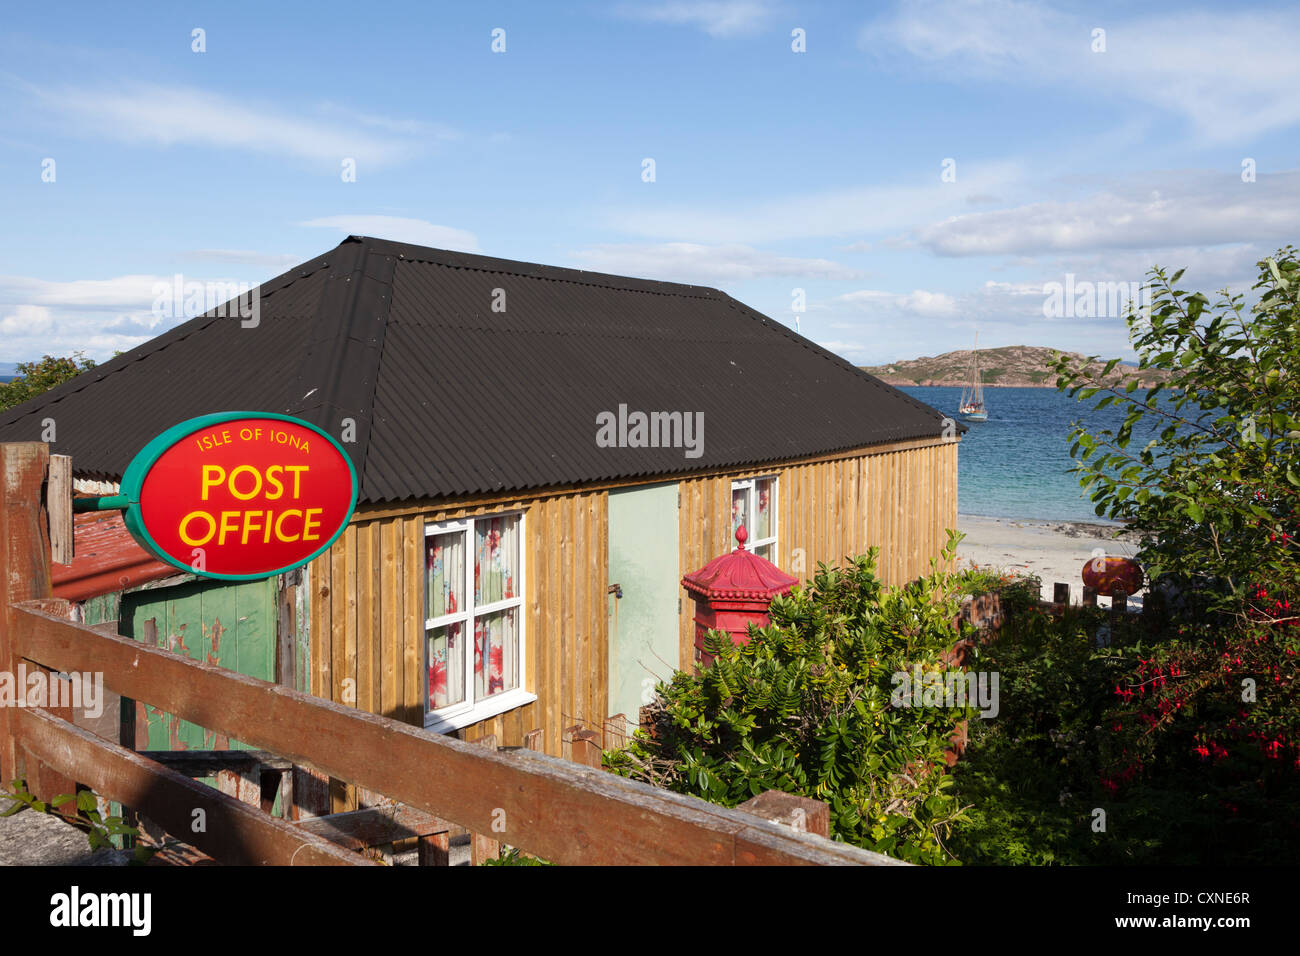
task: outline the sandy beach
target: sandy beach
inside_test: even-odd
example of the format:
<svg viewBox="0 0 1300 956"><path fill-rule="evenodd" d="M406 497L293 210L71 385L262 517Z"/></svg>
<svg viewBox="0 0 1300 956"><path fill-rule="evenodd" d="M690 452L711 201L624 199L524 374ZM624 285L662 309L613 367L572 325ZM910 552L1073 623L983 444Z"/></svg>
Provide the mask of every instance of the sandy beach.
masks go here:
<svg viewBox="0 0 1300 956"><path fill-rule="evenodd" d="M1134 556L1137 549L1136 536L1128 531L1116 538L1117 525L1067 521L1043 521L988 517L959 514L958 527L966 536L958 548L958 567L978 566L1033 573L1041 579L1043 598L1050 600L1055 582L1069 583L1073 604L1082 600L1082 570L1085 562L1096 555L1098 549L1109 555ZM1098 604L1107 605L1110 601L1102 596ZM1140 593L1132 603L1140 603Z"/></svg>

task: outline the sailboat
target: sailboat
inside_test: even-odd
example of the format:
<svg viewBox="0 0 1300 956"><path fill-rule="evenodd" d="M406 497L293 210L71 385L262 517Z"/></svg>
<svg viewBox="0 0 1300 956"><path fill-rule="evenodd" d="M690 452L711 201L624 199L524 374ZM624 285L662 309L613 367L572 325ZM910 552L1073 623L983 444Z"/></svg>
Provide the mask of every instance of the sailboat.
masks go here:
<svg viewBox="0 0 1300 956"><path fill-rule="evenodd" d="M988 413L984 402L982 385L978 365L978 333L976 333L975 348L972 353L968 383L963 390L959 407L959 411L964 420L975 422L985 422L988 418Z"/></svg>

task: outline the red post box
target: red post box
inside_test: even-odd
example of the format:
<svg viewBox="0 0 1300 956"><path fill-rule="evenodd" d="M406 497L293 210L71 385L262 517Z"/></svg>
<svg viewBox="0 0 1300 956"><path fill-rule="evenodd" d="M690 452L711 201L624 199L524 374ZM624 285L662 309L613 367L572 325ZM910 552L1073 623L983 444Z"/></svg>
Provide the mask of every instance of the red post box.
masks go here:
<svg viewBox="0 0 1300 956"><path fill-rule="evenodd" d="M712 560L704 568L683 577L682 583L696 602L695 656L698 666L708 666L714 659L704 651L704 636L709 629L727 632L735 645L743 645L749 642L748 625L765 626L770 622L769 609L772 599L779 594L787 594L799 580L786 574L769 561L745 549L744 543L749 535L742 524L736 531L737 548Z"/></svg>

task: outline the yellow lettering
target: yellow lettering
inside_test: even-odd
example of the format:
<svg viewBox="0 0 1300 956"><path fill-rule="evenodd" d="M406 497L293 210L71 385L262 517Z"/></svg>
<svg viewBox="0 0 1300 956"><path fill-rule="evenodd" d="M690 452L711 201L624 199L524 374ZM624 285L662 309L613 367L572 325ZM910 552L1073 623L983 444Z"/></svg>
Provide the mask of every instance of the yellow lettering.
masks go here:
<svg viewBox="0 0 1300 956"><path fill-rule="evenodd" d="M262 478L260 473L254 466L243 465L236 467L229 475L229 490L235 498L246 501L258 495L262 488ZM246 494L241 493L236 486L236 477L245 472L253 475L255 480L253 490Z"/></svg>
<svg viewBox="0 0 1300 956"><path fill-rule="evenodd" d="M285 470L294 473L294 485L293 498L300 498L300 483L301 473L309 470L309 466L301 465L295 466L285 466Z"/></svg>
<svg viewBox="0 0 1300 956"><path fill-rule="evenodd" d="M225 480L225 471L220 465L204 465L202 471L202 476L201 499L206 501L209 497L209 489L213 486L222 484Z"/></svg>
<svg viewBox="0 0 1300 956"><path fill-rule="evenodd" d="M274 465L267 468L266 479L268 485L273 485L275 489L274 493L267 492L266 497L267 500L274 500L278 499L282 496L284 489L283 485L278 476L283 474L284 466Z"/></svg>
<svg viewBox="0 0 1300 956"><path fill-rule="evenodd" d="M262 512L257 511L244 512L241 539L241 544L247 544L250 531L255 530L261 530L261 523L254 523L255 519L260 519Z"/></svg>
<svg viewBox="0 0 1300 956"><path fill-rule="evenodd" d="M216 530L216 523L211 514L203 511L193 511L185 516L180 522L179 535L182 541L189 546L201 546L211 540ZM195 517L207 521L208 527L206 535L201 538L192 538L188 531L190 523Z"/></svg>
<svg viewBox="0 0 1300 956"><path fill-rule="evenodd" d="M237 519L241 513L232 511L221 511L220 525L218 537L218 544L224 546L227 532L233 532L237 530L237 526L233 525L228 526L228 519Z"/></svg>
<svg viewBox="0 0 1300 956"><path fill-rule="evenodd" d="M291 515L296 515L301 518L303 515L301 510L295 509L290 509L280 514L275 521L275 534L277 539L284 542L290 542L300 540L301 534L289 538L284 532L282 526L285 518Z"/></svg>
<svg viewBox="0 0 1300 956"><path fill-rule="evenodd" d="M309 533L313 528L318 529L320 524L319 520L313 521L311 516L316 515L318 519L323 512L323 508L313 508L305 510L303 530L301 537L302 541L315 540L319 540L321 534L317 533Z"/></svg>

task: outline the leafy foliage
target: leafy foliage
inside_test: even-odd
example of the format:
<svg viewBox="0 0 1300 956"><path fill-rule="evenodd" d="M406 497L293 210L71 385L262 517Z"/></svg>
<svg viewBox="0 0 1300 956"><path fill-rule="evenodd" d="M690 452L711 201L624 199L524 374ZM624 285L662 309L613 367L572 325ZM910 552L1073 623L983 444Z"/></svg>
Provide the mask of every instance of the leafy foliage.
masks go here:
<svg viewBox="0 0 1300 956"><path fill-rule="evenodd" d="M1000 716L974 726L969 747L953 773L958 797L971 808L948 842L962 862L989 864L1130 864L1275 863L1300 851L1300 792L1293 769L1267 753L1267 738L1237 735L1238 745L1197 753L1216 708L1227 704L1211 694L1181 706L1159 703L1187 690L1177 678L1160 682L1157 668L1168 678L1170 666L1153 663L1185 646L1159 633L1151 635L1140 621L1110 631L1104 647L1094 637L1107 626L1105 611L1075 607L1058 619L1039 610L1013 615L986 651L981 665L1001 673ZM1160 715L1167 712L1159 729L1141 714ZM1095 829L1098 809L1105 812L1105 829Z"/></svg>
<svg viewBox="0 0 1300 956"><path fill-rule="evenodd" d="M972 707L904 707L891 704L895 676L918 666L926 673L948 671L943 656L960 637L955 623L962 593L959 576L947 571L960 536L950 531L948 547L927 576L903 586L887 587L876 577L876 549L841 569L820 565L812 582L772 601L769 626L750 629L750 643L736 647L724 633L710 631L705 645L716 661L695 675L678 672L670 683L660 684L650 715L650 733L638 731L627 748L604 756L609 770L733 807L771 788L828 802L831 837L913 862L937 864L954 862L942 839L961 815L943 757L958 723L977 714Z"/></svg>
<svg viewBox="0 0 1300 956"><path fill-rule="evenodd" d="M1225 291L1212 308L1208 297L1176 288L1182 273L1150 272L1150 313L1126 317L1141 368L1159 370L1165 381L1139 395L1135 379L1122 386L1101 382L1118 358L1097 375L1064 356L1055 361L1059 387L1082 400L1128 408L1118 429L1073 431L1076 470L1101 515L1124 521L1142 535L1139 557L1152 581L1141 622L1116 629L1102 648L1091 639L1102 623L1074 611L1061 620L1015 615L986 655L1006 690L1000 719L977 729L956 777L959 794L976 806L951 842L963 860L982 862L1158 863L1276 863L1300 851L1300 623L1291 603L1300 599L1300 480L1296 455L1300 431L1300 311L1300 263L1290 246L1260 263L1255 305ZM1137 452L1128 447L1136 426L1159 423L1159 435ZM1104 832L1089 824L1099 809L1108 815Z"/></svg>
<svg viewBox="0 0 1300 956"><path fill-rule="evenodd" d="M10 783L11 792L0 794L0 798L9 799L11 804L0 813L0 817L8 817L28 809L41 813L51 813L56 808L75 801L79 815L71 822L86 831L91 851L103 849L112 850L117 848L113 840L115 836L139 837L138 829L125 823L121 816L113 815L105 817L99 812L97 798L91 790L80 790L75 794L63 794L55 796L48 805L29 792L24 781L20 779ZM135 845L133 863L146 863L157 850L137 841Z"/></svg>
<svg viewBox="0 0 1300 956"><path fill-rule="evenodd" d="M498 857L484 860L481 866L554 866L555 864L537 857L532 856L514 847L502 847Z"/></svg>
<svg viewBox="0 0 1300 956"><path fill-rule="evenodd" d="M47 355L35 362L17 363L18 377L9 382L0 383L0 411L16 406L33 398L95 366L95 361L84 357L84 352L77 351L70 357L55 357Z"/></svg>
<svg viewBox="0 0 1300 956"><path fill-rule="evenodd" d="M1175 574L1184 585L1197 581L1214 608L1235 610L1258 584L1275 591L1294 588L1300 563L1300 378L1299 263L1290 245L1259 264L1258 302L1248 309L1243 296L1224 293L1212 309L1206 295L1176 289L1182 270L1169 277L1160 268L1151 271L1149 316L1131 311L1125 321L1141 368L1167 371L1169 378L1138 395L1134 378L1124 387L1101 385L1100 378L1064 356L1057 359L1058 387L1081 400L1097 399L1096 408L1114 404L1128 409L1122 425L1093 434L1080 425L1072 433L1076 470L1101 515L1126 522L1144 536L1140 556L1152 579ZM1129 440L1139 421L1163 424L1158 437L1134 452ZM1214 600L1206 584L1216 583L1224 600ZM1104 367L1108 373L1120 360L1112 358Z"/></svg>

